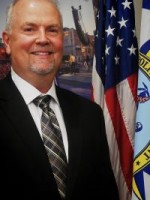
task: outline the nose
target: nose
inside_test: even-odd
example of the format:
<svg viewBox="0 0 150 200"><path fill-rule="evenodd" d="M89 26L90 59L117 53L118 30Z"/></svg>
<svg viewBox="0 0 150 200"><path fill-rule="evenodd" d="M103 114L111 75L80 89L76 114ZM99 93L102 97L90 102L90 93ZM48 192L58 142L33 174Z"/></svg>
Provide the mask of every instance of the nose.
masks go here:
<svg viewBox="0 0 150 200"><path fill-rule="evenodd" d="M38 33L38 38L37 36L36 43L38 44L45 45L49 43L49 39L46 34L46 31L44 29L40 29Z"/></svg>

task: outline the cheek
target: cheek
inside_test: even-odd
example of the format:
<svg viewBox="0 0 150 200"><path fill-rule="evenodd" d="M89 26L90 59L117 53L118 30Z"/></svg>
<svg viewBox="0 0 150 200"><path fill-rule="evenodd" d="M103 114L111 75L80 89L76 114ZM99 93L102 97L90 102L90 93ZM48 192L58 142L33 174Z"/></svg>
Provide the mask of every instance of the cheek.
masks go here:
<svg viewBox="0 0 150 200"><path fill-rule="evenodd" d="M58 60L62 59L63 53L63 43L61 42L59 43L57 43L57 45L55 47L56 56L58 56L57 60L58 58Z"/></svg>
<svg viewBox="0 0 150 200"><path fill-rule="evenodd" d="M63 53L63 42L61 41L58 42L58 40L56 44L55 42L55 48L54 46L55 51L54 58L55 56L56 66L60 67L62 61Z"/></svg>
<svg viewBox="0 0 150 200"><path fill-rule="evenodd" d="M63 38L61 37L53 41L53 43L54 45L55 43L54 48L57 53L62 53L63 51Z"/></svg>
<svg viewBox="0 0 150 200"><path fill-rule="evenodd" d="M30 48L32 44L32 41L28 39L24 38L21 38L19 42L19 47L20 49L28 51Z"/></svg>
<svg viewBox="0 0 150 200"><path fill-rule="evenodd" d="M61 44L60 43L57 47L57 49L55 49L55 53L56 51L55 56L56 54L55 61L58 62L60 64L62 60L63 54L63 45Z"/></svg>
<svg viewBox="0 0 150 200"><path fill-rule="evenodd" d="M26 51L30 48L31 42L32 41L27 38L23 37L19 36L21 37L14 38L13 42L12 40L12 45L11 45L14 52L17 51L19 51L16 53L19 53L23 51L21 50L25 51L24 50Z"/></svg>

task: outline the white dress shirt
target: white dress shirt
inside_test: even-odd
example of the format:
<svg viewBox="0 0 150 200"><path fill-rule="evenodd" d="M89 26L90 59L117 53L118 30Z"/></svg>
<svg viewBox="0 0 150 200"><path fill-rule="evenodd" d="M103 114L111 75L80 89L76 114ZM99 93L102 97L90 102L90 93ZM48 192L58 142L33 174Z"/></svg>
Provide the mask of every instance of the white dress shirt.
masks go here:
<svg viewBox="0 0 150 200"><path fill-rule="evenodd" d="M38 130L41 137L42 139L41 122L42 109L36 106L33 102L33 101L37 96L42 95L49 95L53 97L50 103L50 106L53 110L54 111L58 121L62 134L63 141L66 154L68 160L68 142L66 129L62 113L61 107L60 107L58 99L56 95L56 90L54 82L54 80L52 86L46 94L45 93L43 94L33 86L29 83L16 74L12 68L11 69L11 73L12 79L20 92L27 105L32 116L34 120Z"/></svg>

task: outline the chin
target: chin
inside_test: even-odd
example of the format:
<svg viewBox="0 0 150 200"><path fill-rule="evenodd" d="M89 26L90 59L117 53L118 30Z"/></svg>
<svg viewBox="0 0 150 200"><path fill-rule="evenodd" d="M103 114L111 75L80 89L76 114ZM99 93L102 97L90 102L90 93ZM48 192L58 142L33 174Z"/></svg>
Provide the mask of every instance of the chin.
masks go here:
<svg viewBox="0 0 150 200"><path fill-rule="evenodd" d="M46 66L42 67L44 66L33 66L31 67L31 71L32 71L36 73L41 75L45 75L50 73L54 71L55 67L54 69L54 66L50 66L44 67Z"/></svg>

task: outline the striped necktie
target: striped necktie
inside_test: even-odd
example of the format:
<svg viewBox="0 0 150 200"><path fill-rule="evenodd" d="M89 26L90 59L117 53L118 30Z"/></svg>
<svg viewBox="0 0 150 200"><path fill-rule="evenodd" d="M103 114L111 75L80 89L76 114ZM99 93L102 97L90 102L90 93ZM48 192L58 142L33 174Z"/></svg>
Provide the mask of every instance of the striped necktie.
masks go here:
<svg viewBox="0 0 150 200"><path fill-rule="evenodd" d="M38 106L42 109L41 124L42 135L45 148L47 152L48 158L52 168L59 192L63 200L65 198L66 188L66 183L67 167L67 163L66 156L63 143L61 131L56 117L55 114L49 105L50 105L51 96L47 95L43 96L39 96L33 100L33 103L37 106Z"/></svg>

